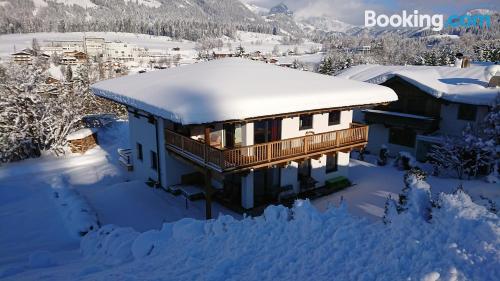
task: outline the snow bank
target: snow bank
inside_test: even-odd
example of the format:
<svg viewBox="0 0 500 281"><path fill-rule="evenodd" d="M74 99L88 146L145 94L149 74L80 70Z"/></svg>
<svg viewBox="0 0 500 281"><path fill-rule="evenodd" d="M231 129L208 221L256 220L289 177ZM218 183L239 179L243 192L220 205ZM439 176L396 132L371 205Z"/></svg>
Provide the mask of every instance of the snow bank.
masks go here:
<svg viewBox="0 0 500 281"><path fill-rule="evenodd" d="M67 227L74 236L83 236L90 231L95 230L99 228L99 224L96 212L91 207L88 203L75 189L69 188L62 177L59 176L52 178L50 184L54 191L54 199L60 210L60 212L65 222Z"/></svg>
<svg viewBox="0 0 500 281"><path fill-rule="evenodd" d="M131 228L119 227L112 225L106 225L96 231L92 231L82 238L80 246L82 254L86 257L91 258L100 263L111 265L119 264L128 261L132 259L132 254L131 247L133 242L139 234Z"/></svg>
<svg viewBox="0 0 500 281"><path fill-rule="evenodd" d="M308 201L297 201L292 210L279 206L269 206L261 217L248 218L238 221L226 215L206 222L189 219L164 224L162 230L154 230L139 234L130 230L107 226L82 238L82 250L88 258L113 263L118 261L124 263L119 267L84 277L93 280L123 279L135 276L131 280L168 278L172 280L374 280L445 280L496 280L500 273L500 226L498 217L472 202L465 193L452 194L442 194L439 199L440 209L434 209L432 221L416 220L410 212L402 213L399 219L387 225L349 216L344 205L339 208L332 208L323 213L318 212Z"/></svg>
<svg viewBox="0 0 500 281"><path fill-rule="evenodd" d="M53 257L52 253L51 253L47 251L36 251L29 256L29 263L30 267L35 268L40 268L47 267L55 265L54 257Z"/></svg>

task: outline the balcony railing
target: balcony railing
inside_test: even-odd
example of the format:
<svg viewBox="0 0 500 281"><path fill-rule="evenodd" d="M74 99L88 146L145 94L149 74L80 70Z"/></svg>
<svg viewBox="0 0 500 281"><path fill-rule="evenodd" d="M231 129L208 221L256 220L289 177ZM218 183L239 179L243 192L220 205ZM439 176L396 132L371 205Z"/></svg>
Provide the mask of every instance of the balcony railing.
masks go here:
<svg viewBox="0 0 500 281"><path fill-rule="evenodd" d="M365 145L368 140L368 125L351 124L350 128L346 129L316 134L253 145L229 149L220 149L207 145L203 142L181 135L173 131L167 129L165 132L166 144L166 148L173 151L198 163L212 168L221 172L284 162L306 156L310 156L336 150L340 150Z"/></svg>

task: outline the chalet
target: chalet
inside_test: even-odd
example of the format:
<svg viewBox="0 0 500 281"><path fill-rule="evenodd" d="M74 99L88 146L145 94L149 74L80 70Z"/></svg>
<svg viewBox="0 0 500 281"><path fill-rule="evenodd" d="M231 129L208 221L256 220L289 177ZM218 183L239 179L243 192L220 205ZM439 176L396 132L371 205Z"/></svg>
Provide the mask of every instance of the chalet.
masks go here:
<svg viewBox="0 0 500 281"><path fill-rule="evenodd" d="M23 49L25 50L11 54L12 60L13 62L21 64L27 63L25 64L30 64L34 55L33 51L30 49Z"/></svg>
<svg viewBox="0 0 500 281"><path fill-rule="evenodd" d="M61 64L67 65L71 65L82 64L86 62L87 61L87 57L86 53L78 51L73 51L71 52L65 52L63 57L61 59Z"/></svg>
<svg viewBox="0 0 500 281"><path fill-rule="evenodd" d="M353 109L369 107L397 100L395 93L389 88L371 84L329 77L309 72L303 72L239 58L228 58L102 81L91 86L95 95L126 105L129 113L130 150L126 150L129 156L124 162L135 178L154 183L168 190L183 184L197 182L203 186L207 205L207 217L211 216L210 203L214 195L219 202L243 211L277 202L286 196L302 194L315 194L316 190L340 179L348 178L349 151L364 147L368 140L368 126L352 123Z"/></svg>
<svg viewBox="0 0 500 281"><path fill-rule="evenodd" d="M235 56L234 55L234 54L230 52L219 52L213 51L212 56L215 59L227 58Z"/></svg>
<svg viewBox="0 0 500 281"><path fill-rule="evenodd" d="M278 59L276 58L268 58L266 61L267 63L274 64L278 63Z"/></svg>
<svg viewBox="0 0 500 281"><path fill-rule="evenodd" d="M459 137L467 125L471 125L473 129L478 129L482 121L488 112L490 106L500 92L499 88L488 86L489 79L485 77L486 67L474 65L466 68L461 68L460 62L457 67L435 66L397 66L361 65L350 68L341 73L337 77L373 83L385 86L394 90L398 96L398 100L387 105L381 105L371 109L355 111L354 119L359 122L363 122L370 125L369 142L366 149L376 154L384 144L393 155L401 151L411 152L420 161L425 161L427 154L433 145L441 143L444 137Z"/></svg>

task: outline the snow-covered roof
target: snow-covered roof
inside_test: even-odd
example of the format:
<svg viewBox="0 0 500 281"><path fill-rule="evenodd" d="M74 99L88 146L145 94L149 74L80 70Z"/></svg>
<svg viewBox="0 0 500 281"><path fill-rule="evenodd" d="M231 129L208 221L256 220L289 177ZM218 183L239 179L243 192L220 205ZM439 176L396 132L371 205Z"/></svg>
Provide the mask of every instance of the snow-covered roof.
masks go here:
<svg viewBox="0 0 500 281"><path fill-rule="evenodd" d="M68 135L66 138L69 141L73 140L82 139L91 135L97 132L97 129L93 128L83 128Z"/></svg>
<svg viewBox="0 0 500 281"><path fill-rule="evenodd" d="M394 66L372 65L360 65L349 68L338 75L336 77L377 84L381 84L395 76L399 77L421 89L423 91L435 97L454 102L478 105L491 105L500 91L498 88L490 88L486 87L488 83L485 76L485 71L487 66L475 65L465 68L460 68L444 66Z"/></svg>
<svg viewBox="0 0 500 281"><path fill-rule="evenodd" d="M60 67L55 65L51 64L50 68L48 70L49 75L53 78L60 80L63 80L64 77Z"/></svg>
<svg viewBox="0 0 500 281"><path fill-rule="evenodd" d="M117 78L96 83L91 87L95 94L183 124L196 124L230 120L240 120L255 117L310 110L383 103L398 100L394 91L386 87L348 80L335 78L329 76L279 67L261 62L238 58L227 58L218 60Z"/></svg>

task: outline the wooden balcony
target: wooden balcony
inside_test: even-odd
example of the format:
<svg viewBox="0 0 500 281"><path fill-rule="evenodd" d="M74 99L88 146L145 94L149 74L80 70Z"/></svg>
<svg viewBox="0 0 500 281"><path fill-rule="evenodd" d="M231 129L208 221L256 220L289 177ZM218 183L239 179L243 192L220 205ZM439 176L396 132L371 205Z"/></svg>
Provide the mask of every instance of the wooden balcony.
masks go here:
<svg viewBox="0 0 500 281"><path fill-rule="evenodd" d="M273 165L330 152L350 149L365 146L368 140L368 125L352 124L350 128L346 129L270 142L260 144L229 149L220 149L212 146L208 146L204 143L182 135L170 130L166 129L165 133L166 143L166 149L176 153L190 161L221 173Z"/></svg>

